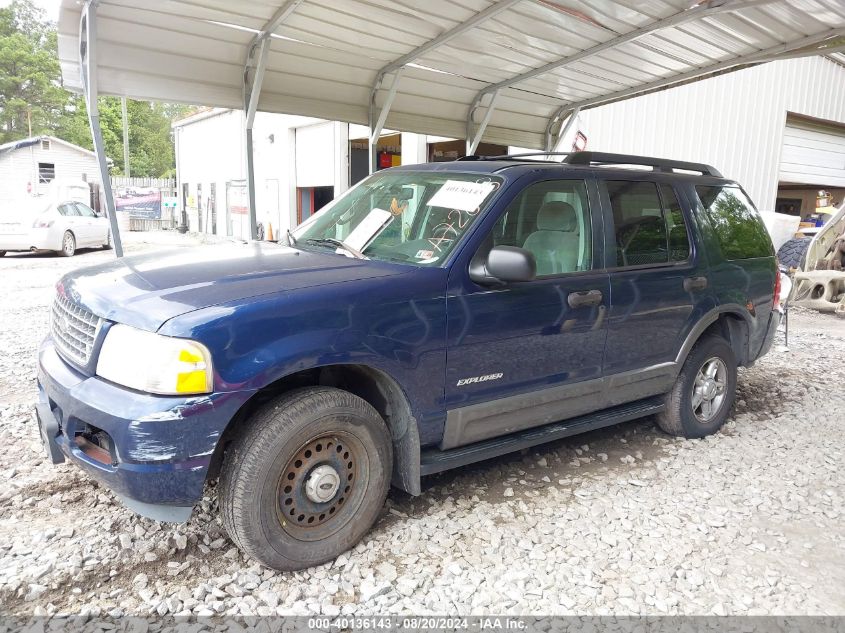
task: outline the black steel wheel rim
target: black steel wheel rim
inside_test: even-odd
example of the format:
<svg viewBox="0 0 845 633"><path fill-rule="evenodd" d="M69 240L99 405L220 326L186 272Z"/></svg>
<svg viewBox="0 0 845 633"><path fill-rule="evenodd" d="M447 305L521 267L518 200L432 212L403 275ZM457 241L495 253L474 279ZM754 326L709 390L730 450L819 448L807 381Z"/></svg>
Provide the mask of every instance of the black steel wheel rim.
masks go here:
<svg viewBox="0 0 845 633"><path fill-rule="evenodd" d="M289 460L281 472L277 488L277 515L282 529L291 536L300 540L314 541L326 538L346 525L355 514L363 499L368 476L365 445L354 434L343 432L322 434L304 443ZM329 494L325 487L333 480L331 470L336 474L338 486L332 495L324 500L314 498L315 489L319 490L318 494ZM315 480L323 485L321 491L319 485L315 486Z"/></svg>

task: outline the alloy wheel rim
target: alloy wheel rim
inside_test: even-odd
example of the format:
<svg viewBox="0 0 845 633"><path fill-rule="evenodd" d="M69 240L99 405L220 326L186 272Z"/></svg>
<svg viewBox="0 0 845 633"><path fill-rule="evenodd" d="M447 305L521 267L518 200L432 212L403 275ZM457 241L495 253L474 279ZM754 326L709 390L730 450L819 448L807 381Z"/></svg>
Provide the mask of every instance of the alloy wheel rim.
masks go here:
<svg viewBox="0 0 845 633"><path fill-rule="evenodd" d="M726 397L727 387L727 367L724 361L718 357L711 357L703 363L696 375L692 393L692 409L697 420L702 423L708 423L714 419L721 409Z"/></svg>
<svg viewBox="0 0 845 633"><path fill-rule="evenodd" d="M71 253L74 249L74 237L70 234L66 234L64 240L64 249L66 253Z"/></svg>

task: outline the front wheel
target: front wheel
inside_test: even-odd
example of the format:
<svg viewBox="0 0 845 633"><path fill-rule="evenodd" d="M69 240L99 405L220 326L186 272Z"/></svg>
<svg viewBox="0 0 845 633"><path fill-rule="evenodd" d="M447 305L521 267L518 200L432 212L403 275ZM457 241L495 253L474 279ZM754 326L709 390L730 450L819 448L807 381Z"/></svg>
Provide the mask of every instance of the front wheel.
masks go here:
<svg viewBox="0 0 845 633"><path fill-rule="evenodd" d="M76 247L76 243L75 238L72 232L66 231L63 236L62 241L62 249L58 252L63 256L68 257L72 257L75 253Z"/></svg>
<svg viewBox="0 0 845 633"><path fill-rule="evenodd" d="M220 509L227 532L240 549L266 566L282 571L298 570L327 562L357 544L377 519L386 498L392 469L392 442L387 426L372 406L353 394L335 388L311 387L294 391L268 403L255 414L239 438L227 449L220 478Z"/></svg>
<svg viewBox="0 0 845 633"><path fill-rule="evenodd" d="M725 339L718 336L707 336L696 343L686 360L673 388L666 397L666 409L657 416L657 422L661 429L670 434L687 438L700 438L717 432L726 421L735 398L737 375L737 365L733 350Z"/></svg>
<svg viewBox="0 0 845 633"><path fill-rule="evenodd" d="M112 239L112 235L110 229L107 234L106 241L103 245L103 248L106 250L112 249L113 245Z"/></svg>

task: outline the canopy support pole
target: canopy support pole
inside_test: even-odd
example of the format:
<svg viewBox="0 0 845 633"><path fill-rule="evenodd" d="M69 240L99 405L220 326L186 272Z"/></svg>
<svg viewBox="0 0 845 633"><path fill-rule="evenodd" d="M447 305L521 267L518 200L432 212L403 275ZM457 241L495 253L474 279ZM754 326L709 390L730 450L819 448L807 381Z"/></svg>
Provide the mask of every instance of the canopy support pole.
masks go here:
<svg viewBox="0 0 845 633"><path fill-rule="evenodd" d="M394 71L392 83L385 100L380 109L377 121L375 118L375 101L377 92L383 79L383 76L371 92L371 98L369 108L369 140L368 147L369 169L370 174L374 173L378 168L377 161L377 143L396 95L401 77L404 72L404 67L399 67Z"/></svg>
<svg viewBox="0 0 845 633"><path fill-rule="evenodd" d="M79 49L80 77L95 153L97 160L115 254L119 258L123 257L123 248L116 215L116 210L100 123L98 106L96 5L93 0L87 0L82 9L79 31Z"/></svg>
<svg viewBox="0 0 845 633"><path fill-rule="evenodd" d="M545 152L550 153L556 151L563 138L567 135L578 116L580 111L580 106L573 109L562 107L556 111L555 115L550 119L546 132ZM559 128L556 134L553 131L555 124L559 124ZM568 118L564 121L564 116L568 113Z"/></svg>
<svg viewBox="0 0 845 633"><path fill-rule="evenodd" d="M492 93L483 118L476 131L473 133L472 127L474 111L471 110L467 122L466 154L469 156L474 155L489 124L495 109L496 102L500 94L499 89Z"/></svg>
<svg viewBox="0 0 845 633"><path fill-rule="evenodd" d="M244 66L243 79L243 92L245 119L245 148L250 240L258 240L257 212L253 144L253 127L264 76L270 45L271 36L304 0L287 0L274 14L250 42Z"/></svg>
<svg viewBox="0 0 845 633"><path fill-rule="evenodd" d="M250 240L258 240L253 143L253 128L256 111L261 89L269 46L269 37L263 37L251 44L244 72L244 108L246 175L248 199L248 211Z"/></svg>

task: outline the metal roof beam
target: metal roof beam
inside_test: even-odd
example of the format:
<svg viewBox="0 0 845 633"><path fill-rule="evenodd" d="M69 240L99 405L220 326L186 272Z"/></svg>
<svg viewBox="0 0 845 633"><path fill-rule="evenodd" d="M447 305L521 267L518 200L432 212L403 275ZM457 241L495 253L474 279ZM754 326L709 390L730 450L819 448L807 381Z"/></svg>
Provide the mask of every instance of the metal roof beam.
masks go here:
<svg viewBox="0 0 845 633"><path fill-rule="evenodd" d="M722 4L716 5L710 3L680 12L668 17L645 26L569 56L554 61L511 78L484 88L481 92L490 93L496 90L511 87L518 83L528 80L574 63L629 42L636 40L660 30L675 27L693 20L701 19L722 13L736 11L773 3L778 0L728 0Z"/></svg>
<svg viewBox="0 0 845 633"><path fill-rule="evenodd" d="M265 38L273 34L281 25L296 9L304 0L288 0L277 10L256 36L256 38Z"/></svg>
<svg viewBox="0 0 845 633"><path fill-rule="evenodd" d="M513 86L519 83L567 66L597 54L643 37L660 30L678 26L687 22L721 13L737 11L776 2L776 0L727 0L721 4L714 4L712 1L681 12L618 36L607 41L569 56L559 59L497 83L487 86L476 95L467 113L467 127L471 128L475 112L479 107L484 96Z"/></svg>
<svg viewBox="0 0 845 633"><path fill-rule="evenodd" d="M469 19L442 33L436 37L383 67L378 73L376 83L386 75L418 59L434 49L486 21L524 0L499 0L490 6L474 15Z"/></svg>
<svg viewBox="0 0 845 633"><path fill-rule="evenodd" d="M845 37L845 28L837 28L823 33L810 36L792 42L780 44L757 52L716 63L652 82L579 102L566 104L557 111L555 116L560 116L567 111L577 108L583 109L620 100L667 87L739 66L819 54L825 50L836 50L837 47L821 50L812 47L833 39Z"/></svg>

